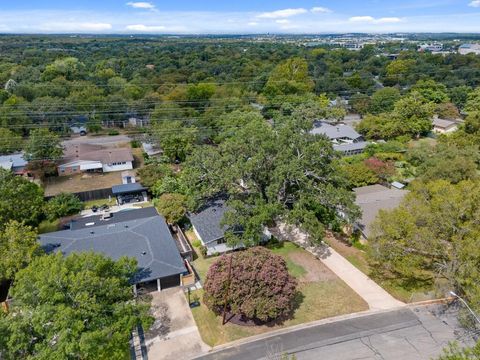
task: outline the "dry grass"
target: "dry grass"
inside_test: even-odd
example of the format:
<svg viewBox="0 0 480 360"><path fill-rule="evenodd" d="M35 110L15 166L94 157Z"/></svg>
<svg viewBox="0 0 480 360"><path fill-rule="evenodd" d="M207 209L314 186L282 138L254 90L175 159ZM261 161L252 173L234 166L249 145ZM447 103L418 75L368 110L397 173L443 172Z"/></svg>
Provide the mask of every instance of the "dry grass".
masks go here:
<svg viewBox="0 0 480 360"><path fill-rule="evenodd" d="M46 196L53 196L63 192L73 193L99 189L108 188L122 183L121 172L109 172L111 173L97 174L81 174L69 176L61 176L47 179L44 183L45 193Z"/></svg>
<svg viewBox="0 0 480 360"><path fill-rule="evenodd" d="M257 326L251 327L241 326L229 323L223 326L221 316L217 316L204 305L202 301L200 306L191 310L204 341L211 346L215 346L242 338L259 334L283 328L339 315L368 310L367 304L342 281L320 262L309 253L291 243L284 243L283 246L272 249L273 252L285 258L291 274L297 277L299 281L298 289L300 294L297 306L291 319L286 320L283 324L271 326ZM205 259L200 256L193 264L203 280L210 265L214 262L216 258ZM196 293L202 298L203 293L200 289Z"/></svg>

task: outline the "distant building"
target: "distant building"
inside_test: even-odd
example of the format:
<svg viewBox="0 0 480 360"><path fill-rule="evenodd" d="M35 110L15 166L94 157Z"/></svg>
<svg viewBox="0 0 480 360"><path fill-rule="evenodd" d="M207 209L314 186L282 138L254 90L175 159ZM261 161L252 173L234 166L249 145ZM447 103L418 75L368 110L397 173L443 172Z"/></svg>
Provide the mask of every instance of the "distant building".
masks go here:
<svg viewBox="0 0 480 360"><path fill-rule="evenodd" d="M434 118L432 122L433 124L433 132L441 134L445 134L454 132L458 130L458 123L455 121L437 118Z"/></svg>
<svg viewBox="0 0 480 360"><path fill-rule="evenodd" d="M364 239L368 239L371 234L371 225L374 221L381 210L390 210L399 206L404 197L408 194L408 190L402 190L394 188L391 189L381 185L372 185L370 186L360 187L353 190L356 196L356 200L355 202L360 208L362 212L362 217L355 225L356 230L360 231Z"/></svg>
<svg viewBox="0 0 480 360"><path fill-rule="evenodd" d="M324 121L319 121L314 124L314 128L310 132L311 134L318 135L323 135L329 138L332 142L334 150L341 152L345 156L355 155L363 153L365 149L370 143L366 142L363 137L350 126L343 124L332 125Z"/></svg>
<svg viewBox="0 0 480 360"><path fill-rule="evenodd" d="M443 51L444 46L440 43L433 43L431 44L425 44L419 45L418 50L419 51L439 52Z"/></svg>
<svg viewBox="0 0 480 360"><path fill-rule="evenodd" d="M64 150L64 155L57 168L59 175L70 175L80 173L85 171L92 172L109 172L130 170L133 169L133 163L134 159L130 148L109 148L98 145L84 144L77 144L73 145L69 144Z"/></svg>
<svg viewBox="0 0 480 360"><path fill-rule="evenodd" d="M4 155L0 156L0 168L10 171L18 175L22 175L25 173L28 162L24 158L24 153L13 153L15 154Z"/></svg>
<svg viewBox="0 0 480 360"><path fill-rule="evenodd" d="M480 44L464 44L460 46L458 50L458 53L462 55L465 55L473 53L473 54L480 55Z"/></svg>

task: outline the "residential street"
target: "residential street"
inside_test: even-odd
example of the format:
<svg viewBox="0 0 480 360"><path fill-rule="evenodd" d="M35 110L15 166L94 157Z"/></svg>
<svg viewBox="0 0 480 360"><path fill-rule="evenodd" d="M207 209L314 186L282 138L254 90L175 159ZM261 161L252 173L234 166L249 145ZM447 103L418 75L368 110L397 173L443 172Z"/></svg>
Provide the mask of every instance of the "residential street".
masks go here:
<svg viewBox="0 0 480 360"><path fill-rule="evenodd" d="M251 360L260 359L272 359L282 354L295 354L297 360L321 359L326 360L382 359L386 360L403 359L413 360L430 359L441 353L443 348L451 341L456 340L463 344L470 344L471 338L459 326L456 318L457 310L441 305L431 305L429 306L407 307L397 310L373 314L366 314L339 321L312 326L300 327L296 329L258 338L250 342L246 342L197 358L202 360L215 359Z"/></svg>
<svg viewBox="0 0 480 360"><path fill-rule="evenodd" d="M84 144L97 145L112 146L123 143L127 143L132 140L126 135L117 135L115 136L82 136L74 137L70 139L63 141L63 146L67 143L73 144L77 144L81 143Z"/></svg>

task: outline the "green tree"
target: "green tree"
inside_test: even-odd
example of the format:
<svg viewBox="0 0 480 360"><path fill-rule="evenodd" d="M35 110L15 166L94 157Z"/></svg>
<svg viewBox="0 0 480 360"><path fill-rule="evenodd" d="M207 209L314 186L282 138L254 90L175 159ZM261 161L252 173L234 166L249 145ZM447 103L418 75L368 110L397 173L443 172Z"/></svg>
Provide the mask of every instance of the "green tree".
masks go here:
<svg viewBox="0 0 480 360"><path fill-rule="evenodd" d="M32 261L34 257L40 253L39 244L37 241L37 233L32 228L14 220L12 220L6 224L5 228L0 234L0 257L2 260L0 263L0 282L7 280L13 280L17 272L27 266Z"/></svg>
<svg viewBox="0 0 480 360"><path fill-rule="evenodd" d="M304 94L313 90L313 83L308 74L308 65L306 60L301 58L295 57L297 58L291 58L276 66L269 77L264 90L265 94L272 96L279 95Z"/></svg>
<svg viewBox="0 0 480 360"><path fill-rule="evenodd" d="M478 360L480 357L480 340L476 345L470 348L461 348L458 344L454 343L450 344L444 351L443 354L436 360Z"/></svg>
<svg viewBox="0 0 480 360"><path fill-rule="evenodd" d="M412 87L412 91L416 91L424 98L428 101L438 104L445 103L450 101L449 97L447 93L447 88L444 84L438 83L433 80L429 79L430 80L420 80Z"/></svg>
<svg viewBox="0 0 480 360"><path fill-rule="evenodd" d="M187 126L180 121L175 120L173 121L164 120L156 123L153 127L152 133L159 143L164 155L172 161L184 161L189 153L193 150L193 146L196 142L197 130L196 128Z"/></svg>
<svg viewBox="0 0 480 360"><path fill-rule="evenodd" d="M61 141L59 137L55 134L44 128L32 130L25 146L25 158L30 161L31 160L44 161L49 160L53 161L57 160L61 158L63 154L63 149L61 145Z"/></svg>
<svg viewBox="0 0 480 360"><path fill-rule="evenodd" d="M373 114L378 114L392 111L395 104L401 97L400 92L397 88L386 87L376 91L372 96L371 101L369 108L369 112Z"/></svg>
<svg viewBox="0 0 480 360"><path fill-rule="evenodd" d="M131 332L138 324L143 324L144 329L148 329L151 322L148 312L148 306L134 303L130 281L138 269L133 259L122 258L115 261L93 253L74 253L65 258L60 254L37 257L25 268L17 273L11 294L15 299L7 316L0 320L7 331L1 334L6 339L3 354L7 360L20 358L53 359L123 359L129 356L129 341Z"/></svg>
<svg viewBox="0 0 480 360"><path fill-rule="evenodd" d="M0 154L9 154L18 151L22 148L22 138L10 130L5 128L0 128Z"/></svg>
<svg viewBox="0 0 480 360"><path fill-rule="evenodd" d="M262 120L255 120L236 130L235 134L227 139L217 147L207 146L198 147L187 161L181 177L187 188L186 195L194 197L197 203L219 193L229 193L232 215L225 220L232 230L237 224L250 231L240 234L230 234L233 243L241 236L241 241L256 244L260 239L263 228L280 216L291 224L300 226L309 233L312 242L318 242L323 238L325 226L334 226L343 220L338 215L341 211L351 220L359 214L353 203L353 198L345 180L334 167L333 163L338 156L327 139L306 133L302 126L293 119L274 127Z"/></svg>
<svg viewBox="0 0 480 360"><path fill-rule="evenodd" d="M45 205L45 213L48 219L51 220L58 219L58 218L79 213L80 211L84 209L84 204L76 195L69 193L62 193L50 199Z"/></svg>
<svg viewBox="0 0 480 360"><path fill-rule="evenodd" d="M29 225L37 225L40 217L43 211L43 206L44 202L43 197L44 194L42 188L22 177L16 176L12 173L6 170L0 169L0 192L2 195L0 198L0 229L3 229L10 220L15 220L24 222Z"/></svg>
<svg viewBox="0 0 480 360"><path fill-rule="evenodd" d="M464 110L467 112L476 112L480 111L480 87L473 91L468 94L468 96L466 104Z"/></svg>
<svg viewBox="0 0 480 360"><path fill-rule="evenodd" d="M160 214L164 216L168 223L172 224L177 223L184 218L187 210L186 207L186 196L179 194L169 194L167 193L162 195L157 199L154 200L154 204Z"/></svg>

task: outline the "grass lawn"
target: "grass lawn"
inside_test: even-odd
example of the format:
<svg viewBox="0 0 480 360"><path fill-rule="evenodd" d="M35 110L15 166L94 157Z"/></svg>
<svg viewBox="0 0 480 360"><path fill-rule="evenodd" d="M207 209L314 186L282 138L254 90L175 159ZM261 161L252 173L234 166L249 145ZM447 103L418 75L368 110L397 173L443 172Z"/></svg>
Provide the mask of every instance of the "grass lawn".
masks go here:
<svg viewBox="0 0 480 360"><path fill-rule="evenodd" d="M416 301L429 300L435 298L435 294L433 292L433 285L419 284L406 284L398 280L384 279L372 276L372 268L368 262L366 253L364 251L348 245L336 238L332 234L328 234L327 239L330 246L349 261L362 272L369 276L394 297L399 300L407 303Z"/></svg>
<svg viewBox="0 0 480 360"><path fill-rule="evenodd" d="M215 346L242 338L290 326L301 324L334 316L367 310L368 306L360 297L311 254L291 243L287 242L280 246L271 247L272 252L285 258L290 273L297 278L299 282L298 288L300 295L296 309L292 317L280 325L268 326L241 326L229 323L222 327L222 316L217 316L204 305L202 301L203 289L195 292L200 298L201 306L191 309L204 342L211 346ZM203 281L209 267L217 258L204 259L201 255L192 263Z"/></svg>
<svg viewBox="0 0 480 360"><path fill-rule="evenodd" d="M63 192L68 192L73 193L99 189L109 188L122 183L121 172L109 172L111 173L95 174L97 173L87 174L79 174L68 176L62 176L47 178L43 184L46 196L53 196Z"/></svg>

